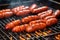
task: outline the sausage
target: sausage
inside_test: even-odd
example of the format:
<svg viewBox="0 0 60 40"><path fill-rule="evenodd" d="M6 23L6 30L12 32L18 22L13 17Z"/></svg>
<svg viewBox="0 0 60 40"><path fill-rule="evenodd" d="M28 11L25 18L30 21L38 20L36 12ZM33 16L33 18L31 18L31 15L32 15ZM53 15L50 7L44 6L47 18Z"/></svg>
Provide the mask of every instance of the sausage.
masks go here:
<svg viewBox="0 0 60 40"><path fill-rule="evenodd" d="M20 32L24 31L27 26L28 28L28 24L23 24L25 25L15 26L12 30L12 32Z"/></svg>
<svg viewBox="0 0 60 40"><path fill-rule="evenodd" d="M55 18L55 16L53 15L52 15L45 17L44 20L47 20L51 18Z"/></svg>
<svg viewBox="0 0 60 40"><path fill-rule="evenodd" d="M24 10L22 9L26 6L23 5L21 6L19 6L12 9L12 11L15 15L18 11Z"/></svg>
<svg viewBox="0 0 60 40"><path fill-rule="evenodd" d="M3 9L5 10L1 10L0 13L0 19L3 18L7 18L12 16L13 14L13 12L9 9Z"/></svg>
<svg viewBox="0 0 60 40"><path fill-rule="evenodd" d="M13 12L9 11L11 12L5 12L1 13L4 15L4 18L7 18L12 16L13 14Z"/></svg>
<svg viewBox="0 0 60 40"><path fill-rule="evenodd" d="M49 26L50 26L57 23L58 20L55 18L51 18L47 20L46 21L46 25Z"/></svg>
<svg viewBox="0 0 60 40"><path fill-rule="evenodd" d="M56 10L54 14L52 14L56 17L58 17L60 14L60 10Z"/></svg>
<svg viewBox="0 0 60 40"><path fill-rule="evenodd" d="M37 23L32 25L28 27L26 27L26 32L33 32L40 29L44 29L46 26L46 24L42 22L41 23Z"/></svg>
<svg viewBox="0 0 60 40"><path fill-rule="evenodd" d="M47 11L45 11L41 13L36 14L39 16L40 16L47 13Z"/></svg>
<svg viewBox="0 0 60 40"><path fill-rule="evenodd" d="M31 15L33 16L29 16L24 18L23 17L21 21L23 22L21 23L29 23L31 21L39 19L40 18L36 15Z"/></svg>
<svg viewBox="0 0 60 40"><path fill-rule="evenodd" d="M12 11L13 11L15 15L19 16L23 16L29 14L30 12L29 7L27 5L26 7L23 5L12 9Z"/></svg>
<svg viewBox="0 0 60 40"><path fill-rule="evenodd" d="M31 13L33 10L34 9L38 7L36 4L32 4L30 8Z"/></svg>
<svg viewBox="0 0 60 40"><path fill-rule="evenodd" d="M47 21L43 20L39 19L40 20L36 20L29 22L29 26L30 25L42 22L45 23Z"/></svg>
<svg viewBox="0 0 60 40"><path fill-rule="evenodd" d="M38 16L41 18L39 19L43 19L48 16L52 15L53 11L51 10L49 10L45 12L41 15L38 14Z"/></svg>
<svg viewBox="0 0 60 40"><path fill-rule="evenodd" d="M18 18L18 20L13 21L6 24L5 28L7 29L11 29L16 26L22 23L21 22Z"/></svg>
<svg viewBox="0 0 60 40"><path fill-rule="evenodd" d="M40 7L33 10L32 13L36 14L34 13L40 13L47 10L49 8L46 6L42 6L44 7Z"/></svg>
<svg viewBox="0 0 60 40"><path fill-rule="evenodd" d="M15 14L18 16L22 16L26 15L30 13L30 10L22 10L24 11L19 11Z"/></svg>

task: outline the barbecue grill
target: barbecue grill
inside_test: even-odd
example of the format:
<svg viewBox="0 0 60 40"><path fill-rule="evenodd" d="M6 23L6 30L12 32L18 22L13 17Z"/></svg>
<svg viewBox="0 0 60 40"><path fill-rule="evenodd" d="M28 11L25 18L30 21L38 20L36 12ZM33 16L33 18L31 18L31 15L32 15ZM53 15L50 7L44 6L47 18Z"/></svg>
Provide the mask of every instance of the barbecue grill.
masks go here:
<svg viewBox="0 0 60 40"><path fill-rule="evenodd" d="M60 32L60 19L58 17L58 23L54 25L53 25L50 27L46 28L43 30L39 30L32 33L28 33L23 31L23 32L18 33L14 33L9 30L6 30L4 26L5 26L5 24L12 21L13 20L21 19L22 18L26 16L22 16L18 17L14 15L15 16L13 16L9 18L0 19L0 40L55 40L54 35L59 34ZM57 9L59 9L60 5L55 3L56 2L54 2L47 0L19 0L15 2L11 2L4 4L2 4L0 5L1 9L10 8L14 8L14 7L22 5L29 6L34 3L35 3L39 6L44 6L45 5L49 6L49 9L51 9L55 11ZM59 5L56 7L54 6ZM28 15L27 14L27 16L28 16Z"/></svg>

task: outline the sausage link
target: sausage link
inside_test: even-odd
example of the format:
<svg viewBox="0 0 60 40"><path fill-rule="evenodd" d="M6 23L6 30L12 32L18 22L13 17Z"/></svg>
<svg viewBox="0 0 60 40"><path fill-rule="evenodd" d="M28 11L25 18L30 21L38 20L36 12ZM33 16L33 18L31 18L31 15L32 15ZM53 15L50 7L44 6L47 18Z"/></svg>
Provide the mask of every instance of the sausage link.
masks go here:
<svg viewBox="0 0 60 40"><path fill-rule="evenodd" d="M46 25L49 26L50 26L57 23L58 20L55 18L51 18L47 20L46 21Z"/></svg>
<svg viewBox="0 0 60 40"><path fill-rule="evenodd" d="M46 20L47 20L51 18L55 18L55 16L53 15L49 16L48 16L43 19Z"/></svg>
<svg viewBox="0 0 60 40"><path fill-rule="evenodd" d="M21 22L20 20L16 20L11 22L10 22L6 24L5 28L7 29L11 29L16 26L22 23Z"/></svg>
<svg viewBox="0 0 60 40"><path fill-rule="evenodd" d="M54 14L52 14L56 17L60 16L60 10L56 10Z"/></svg>
<svg viewBox="0 0 60 40"><path fill-rule="evenodd" d="M47 11L45 11L43 12L39 13L36 15L40 16L47 13Z"/></svg>
<svg viewBox="0 0 60 40"><path fill-rule="evenodd" d="M44 7L40 7L33 10L32 13L36 14L34 13L40 13L47 10L49 8L46 6L42 6Z"/></svg>
<svg viewBox="0 0 60 40"><path fill-rule="evenodd" d="M12 9L12 11L15 15L18 11L24 10L22 9L26 6L23 5L21 6L19 6Z"/></svg>
<svg viewBox="0 0 60 40"><path fill-rule="evenodd" d="M3 14L5 19L6 18L11 17L13 14L13 12L9 11L11 12L4 12Z"/></svg>
<svg viewBox="0 0 60 40"><path fill-rule="evenodd" d="M41 20L37 20L29 22L29 26L30 25L42 22L45 23L47 21L43 20L39 19Z"/></svg>
<svg viewBox="0 0 60 40"><path fill-rule="evenodd" d="M34 8L35 10L38 6L36 4L32 4L30 8L31 13L33 10Z"/></svg>
<svg viewBox="0 0 60 40"><path fill-rule="evenodd" d="M40 29L44 29L46 26L46 24L41 22L42 23L37 23L32 25L28 27L26 27L26 32L33 32Z"/></svg>
<svg viewBox="0 0 60 40"><path fill-rule="evenodd" d="M22 10L24 11L20 11L15 14L18 16L22 16L26 15L30 13L30 10Z"/></svg>
<svg viewBox="0 0 60 40"><path fill-rule="evenodd" d="M38 14L38 16L41 18L39 19L43 19L48 16L52 15L53 11L51 10L49 10L45 12L41 15Z"/></svg>
<svg viewBox="0 0 60 40"><path fill-rule="evenodd" d="M9 9L4 9L6 10L1 10L0 13L0 19L3 18L7 18L13 15L13 12Z"/></svg>
<svg viewBox="0 0 60 40"><path fill-rule="evenodd" d="M22 17L22 21L21 19L22 23L27 23L31 21L39 19L40 18L36 15L32 16L34 15L30 16L23 18Z"/></svg>
<svg viewBox="0 0 60 40"><path fill-rule="evenodd" d="M27 26L28 28L28 24L23 24L25 25L16 26L11 30L14 32L20 32L24 31Z"/></svg>

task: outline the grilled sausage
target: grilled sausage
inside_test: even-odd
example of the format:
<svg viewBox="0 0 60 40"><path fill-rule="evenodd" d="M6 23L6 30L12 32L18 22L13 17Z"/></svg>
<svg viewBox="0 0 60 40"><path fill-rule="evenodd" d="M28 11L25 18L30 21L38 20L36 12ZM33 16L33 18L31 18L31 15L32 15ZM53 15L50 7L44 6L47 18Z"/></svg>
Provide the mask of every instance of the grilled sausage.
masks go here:
<svg viewBox="0 0 60 40"><path fill-rule="evenodd" d="M39 7L35 4L32 4L30 8L31 13L35 8Z"/></svg>
<svg viewBox="0 0 60 40"><path fill-rule="evenodd" d="M46 20L47 20L51 18L55 18L55 16L53 15L49 16L48 16L43 19Z"/></svg>
<svg viewBox="0 0 60 40"><path fill-rule="evenodd" d="M45 23L47 21L43 20L39 19L40 20L37 20L29 22L29 26L30 25L42 22Z"/></svg>
<svg viewBox="0 0 60 40"><path fill-rule="evenodd" d="M12 9L12 11L15 15L18 11L24 10L22 9L26 6L23 5L21 6L19 6Z"/></svg>
<svg viewBox="0 0 60 40"><path fill-rule="evenodd" d="M32 25L28 27L26 27L26 32L33 32L40 29L44 29L46 26L46 24L42 22L41 23L37 23Z"/></svg>
<svg viewBox="0 0 60 40"><path fill-rule="evenodd" d="M47 11L45 11L43 12L39 13L36 15L40 16L47 13Z"/></svg>
<svg viewBox="0 0 60 40"><path fill-rule="evenodd" d="M13 15L13 12L9 9L3 9L5 10L1 10L0 13L0 19L3 18L7 18Z"/></svg>
<svg viewBox="0 0 60 40"><path fill-rule="evenodd" d="M20 20L16 20L11 22L10 22L6 24L5 28L7 29L11 29L16 26L22 23L21 22Z"/></svg>
<svg viewBox="0 0 60 40"><path fill-rule="evenodd" d="M52 15L53 11L51 10L49 10L42 13L43 14L39 14L37 15L41 18L39 19L43 19L48 16Z"/></svg>
<svg viewBox="0 0 60 40"><path fill-rule="evenodd" d="M39 19L40 18L36 15L31 15L33 16L29 16L24 18L23 17L21 21L23 22L21 23L27 23L31 21Z"/></svg>
<svg viewBox="0 0 60 40"><path fill-rule="evenodd" d="M46 21L46 25L49 26L50 26L57 23L57 19L55 18L51 18L47 20Z"/></svg>
<svg viewBox="0 0 60 40"><path fill-rule="evenodd" d="M52 14L56 17L58 17L60 14L60 10L56 10L54 14Z"/></svg>
<svg viewBox="0 0 60 40"><path fill-rule="evenodd" d="M13 32L20 32L24 31L27 26L28 28L28 24L24 24L24 25L17 26L12 29Z"/></svg>
<svg viewBox="0 0 60 40"><path fill-rule="evenodd" d="M26 15L30 13L30 10L22 10L24 11L20 11L15 14L18 16L22 16Z"/></svg>
<svg viewBox="0 0 60 40"><path fill-rule="evenodd" d="M34 13L40 13L47 10L49 8L46 6L42 6L44 7L40 7L33 10L32 13L36 14Z"/></svg>

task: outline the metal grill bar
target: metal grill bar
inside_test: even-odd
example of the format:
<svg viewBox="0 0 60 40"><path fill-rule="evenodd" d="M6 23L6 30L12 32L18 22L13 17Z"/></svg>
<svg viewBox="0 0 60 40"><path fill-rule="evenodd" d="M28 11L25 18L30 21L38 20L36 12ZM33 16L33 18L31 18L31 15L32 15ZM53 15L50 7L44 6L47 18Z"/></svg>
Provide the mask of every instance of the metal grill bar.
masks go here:
<svg viewBox="0 0 60 40"><path fill-rule="evenodd" d="M5 32L0 29L1 33L2 32L8 39L9 37Z"/></svg>
<svg viewBox="0 0 60 40"><path fill-rule="evenodd" d="M6 39L2 34L0 34L0 38L1 36L3 40L7 40Z"/></svg>

